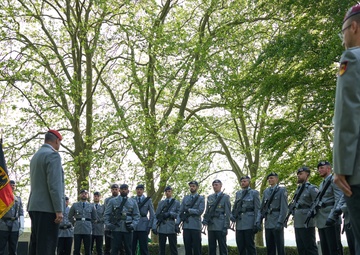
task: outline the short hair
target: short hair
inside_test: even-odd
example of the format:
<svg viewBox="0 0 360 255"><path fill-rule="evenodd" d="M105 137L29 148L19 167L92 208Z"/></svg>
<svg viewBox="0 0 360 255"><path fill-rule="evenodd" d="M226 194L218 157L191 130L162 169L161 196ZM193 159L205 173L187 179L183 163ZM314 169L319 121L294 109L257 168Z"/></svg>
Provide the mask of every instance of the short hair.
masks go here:
<svg viewBox="0 0 360 255"><path fill-rule="evenodd" d="M50 132L47 132L45 135L45 142L55 142L58 138L57 136Z"/></svg>

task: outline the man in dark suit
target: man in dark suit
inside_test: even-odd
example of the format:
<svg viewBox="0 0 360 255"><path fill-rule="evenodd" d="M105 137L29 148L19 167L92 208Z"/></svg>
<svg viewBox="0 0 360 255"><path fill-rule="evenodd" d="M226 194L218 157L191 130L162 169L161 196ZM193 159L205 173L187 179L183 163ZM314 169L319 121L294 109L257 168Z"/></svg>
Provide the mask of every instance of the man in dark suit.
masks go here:
<svg viewBox="0 0 360 255"><path fill-rule="evenodd" d="M59 228L59 223L63 220L64 200L64 181L62 165L60 156L58 152L62 138L61 134L55 130L49 130L45 135L45 142L39 150L34 155L30 163L30 180L31 190L27 207L31 220L31 233L29 251L29 255L51 255L55 254Z"/></svg>

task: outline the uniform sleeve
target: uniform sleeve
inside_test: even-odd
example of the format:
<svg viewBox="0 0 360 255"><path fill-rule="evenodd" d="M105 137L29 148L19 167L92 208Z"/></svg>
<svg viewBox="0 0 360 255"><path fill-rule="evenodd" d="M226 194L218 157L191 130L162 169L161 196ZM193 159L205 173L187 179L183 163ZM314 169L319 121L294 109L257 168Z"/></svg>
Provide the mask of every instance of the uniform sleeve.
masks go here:
<svg viewBox="0 0 360 255"><path fill-rule="evenodd" d="M336 219L336 217L334 217L334 212L338 205L340 201L342 196L343 196L343 192L340 189L333 181L333 179L331 185L331 186L333 190L335 200L335 204L332 209L328 217L329 218Z"/></svg>
<svg viewBox="0 0 360 255"><path fill-rule="evenodd" d="M180 207L180 202L176 200L175 201L173 207L173 209L169 212L171 216L171 218L176 220L179 215Z"/></svg>
<svg viewBox="0 0 360 255"><path fill-rule="evenodd" d="M359 143L360 115L360 71L359 73L360 63L356 56L351 49L344 52L341 61L342 65L347 65L344 73L338 77L336 90L334 124L334 142L333 149L334 169L335 173L345 175L352 175L353 173L356 157L357 147Z"/></svg>
<svg viewBox="0 0 360 255"><path fill-rule="evenodd" d="M75 211L74 204L73 204L70 209L69 211L68 218L71 223L74 224L75 220L74 219Z"/></svg>
<svg viewBox="0 0 360 255"><path fill-rule="evenodd" d="M231 209L230 196L226 195L225 198L225 224L224 228L229 229L230 227L230 221Z"/></svg>
<svg viewBox="0 0 360 255"><path fill-rule="evenodd" d="M181 219L180 216L184 213L185 207L185 196L182 200L182 203L181 201L178 217L176 219L176 224L180 224L181 223Z"/></svg>
<svg viewBox="0 0 360 255"><path fill-rule="evenodd" d="M19 202L19 206L18 215L20 216L24 216L23 206L22 201L20 197L18 197Z"/></svg>
<svg viewBox="0 0 360 255"><path fill-rule="evenodd" d="M134 228L138 225L140 218L140 214L138 206L136 202L134 201L136 200L132 200L133 204L132 222L132 224Z"/></svg>
<svg viewBox="0 0 360 255"><path fill-rule="evenodd" d="M151 197L148 202L149 219L148 228L152 228L155 217L155 213Z"/></svg>
<svg viewBox="0 0 360 255"><path fill-rule="evenodd" d="M91 204L92 208L91 214L92 220L93 223L97 221L98 220L98 216L97 211L95 207L95 204Z"/></svg>
<svg viewBox="0 0 360 255"><path fill-rule="evenodd" d="M286 217L287 212L288 208L288 204L287 191L285 188L281 188L280 201L280 212L278 220L278 223L283 223Z"/></svg>
<svg viewBox="0 0 360 255"><path fill-rule="evenodd" d="M261 223L262 219L261 214L261 208L265 202L265 191L267 190L265 190L262 197L260 206L258 212L257 216L256 223Z"/></svg>
<svg viewBox="0 0 360 255"><path fill-rule="evenodd" d="M55 212L63 212L64 208L63 198L64 196L63 170L61 163L61 159L59 153L54 151L54 152L48 155L47 158L46 163L46 167L47 183L49 192Z"/></svg>
<svg viewBox="0 0 360 255"><path fill-rule="evenodd" d="M253 190L254 207L254 212L255 216L259 214L260 208L260 199L259 192L255 190ZM256 224L256 221L255 222Z"/></svg>
<svg viewBox="0 0 360 255"><path fill-rule="evenodd" d="M110 223L110 219L112 211L113 206L112 205L112 201L110 201L112 200L108 201L105 207L104 216L104 223L105 225L109 225Z"/></svg>

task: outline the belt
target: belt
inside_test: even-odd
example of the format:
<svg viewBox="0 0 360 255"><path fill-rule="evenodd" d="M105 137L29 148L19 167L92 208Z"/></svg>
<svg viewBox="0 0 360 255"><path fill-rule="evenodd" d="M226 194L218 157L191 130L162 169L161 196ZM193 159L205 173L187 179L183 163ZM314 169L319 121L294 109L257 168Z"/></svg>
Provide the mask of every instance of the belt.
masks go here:
<svg viewBox="0 0 360 255"><path fill-rule="evenodd" d="M91 221L91 219L89 218L76 218L76 221Z"/></svg>
<svg viewBox="0 0 360 255"><path fill-rule="evenodd" d="M331 206L334 206L335 204L335 202L330 202L328 203L324 203L320 206L323 208Z"/></svg>
<svg viewBox="0 0 360 255"><path fill-rule="evenodd" d="M66 226L60 226L59 229L70 229L72 227L70 226L64 225Z"/></svg>
<svg viewBox="0 0 360 255"><path fill-rule="evenodd" d="M272 212L276 212L280 211L280 208L271 208L270 211Z"/></svg>
<svg viewBox="0 0 360 255"><path fill-rule="evenodd" d="M254 212L254 208L246 208L245 210L240 213L250 212Z"/></svg>
<svg viewBox="0 0 360 255"><path fill-rule="evenodd" d="M295 209L309 209L310 207L310 205L297 205L299 206Z"/></svg>
<svg viewBox="0 0 360 255"><path fill-rule="evenodd" d="M0 219L7 221L5 220L9 220L14 221L18 219L18 217L4 217Z"/></svg>

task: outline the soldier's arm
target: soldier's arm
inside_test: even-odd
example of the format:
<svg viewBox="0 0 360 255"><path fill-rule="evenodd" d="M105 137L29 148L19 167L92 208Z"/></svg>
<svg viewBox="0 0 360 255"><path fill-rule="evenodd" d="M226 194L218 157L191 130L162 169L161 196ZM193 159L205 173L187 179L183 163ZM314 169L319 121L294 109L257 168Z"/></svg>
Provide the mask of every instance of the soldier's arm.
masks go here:
<svg viewBox="0 0 360 255"><path fill-rule="evenodd" d="M181 222L180 214L181 216L184 212L185 208L185 196L182 200L179 211L179 213L176 219L176 224L180 224Z"/></svg>
<svg viewBox="0 0 360 255"><path fill-rule="evenodd" d="M231 208L230 197L229 195L225 195L224 200L225 198L225 204L224 202L225 210L225 224L224 228L230 228L230 222Z"/></svg>
<svg viewBox="0 0 360 255"><path fill-rule="evenodd" d="M259 192L257 190L253 190L253 195L254 209L254 213L255 217L259 214L260 208L260 199ZM256 220L255 221L256 223Z"/></svg>
<svg viewBox="0 0 360 255"><path fill-rule="evenodd" d="M173 210L169 211L170 213L171 218L173 219L177 219L178 215L179 217L180 206L180 202L177 200L175 200L174 204L171 209Z"/></svg>
<svg viewBox="0 0 360 255"><path fill-rule="evenodd" d="M99 217L98 219L97 211L95 207L95 204L90 204L92 205L92 209L91 214L92 222L98 221Z"/></svg>
<svg viewBox="0 0 360 255"><path fill-rule="evenodd" d="M109 225L110 223L110 218L112 213L113 207L111 202L108 202L106 208L105 206L104 217L104 223L105 225Z"/></svg>
<svg viewBox="0 0 360 255"><path fill-rule="evenodd" d="M151 197L148 202L148 206L149 218L148 228L152 228L155 217L155 213Z"/></svg>
<svg viewBox="0 0 360 255"><path fill-rule="evenodd" d="M280 197L280 215L279 213L278 223L283 223L286 217L288 208L288 203L287 192L286 188L283 188L279 191L281 192Z"/></svg>
<svg viewBox="0 0 360 255"><path fill-rule="evenodd" d="M75 212L74 204L73 204L70 209L69 211L68 218L71 223L74 224L75 220L74 218Z"/></svg>
<svg viewBox="0 0 360 255"><path fill-rule="evenodd" d="M201 216L203 213L205 209L205 200L204 196L200 196L199 194L198 202L199 200L199 204L198 208L195 208L189 209L189 213L193 215L196 215Z"/></svg>
<svg viewBox="0 0 360 255"><path fill-rule="evenodd" d="M335 220L337 217L334 216L334 212L336 208L337 208L342 196L343 196L343 193L339 187L332 181L331 186L332 187L335 200L335 203L328 217Z"/></svg>
<svg viewBox="0 0 360 255"><path fill-rule="evenodd" d="M136 201L134 200L132 200L133 206L132 220L132 224L134 228L136 227L139 222L140 218L140 214L138 206Z"/></svg>

